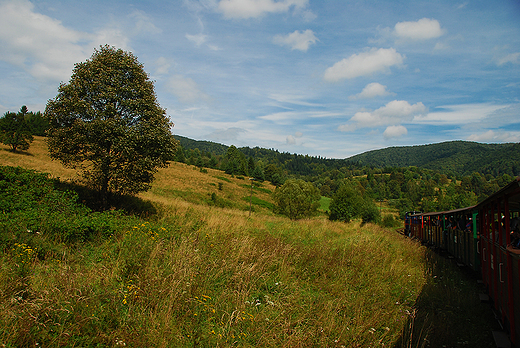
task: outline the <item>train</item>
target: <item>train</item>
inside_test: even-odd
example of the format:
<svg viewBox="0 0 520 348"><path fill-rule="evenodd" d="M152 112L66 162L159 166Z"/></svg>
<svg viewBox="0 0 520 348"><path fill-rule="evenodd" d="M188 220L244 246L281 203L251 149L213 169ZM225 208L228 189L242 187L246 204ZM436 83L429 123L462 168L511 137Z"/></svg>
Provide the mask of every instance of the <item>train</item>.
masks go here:
<svg viewBox="0 0 520 348"><path fill-rule="evenodd" d="M484 286L504 329L502 335L506 335L512 347L520 348L520 188L520 176L515 180L474 206L448 211L423 213L415 211L406 213L404 220L404 234L432 247L442 249L457 259L457 263L469 268L481 276Z"/></svg>

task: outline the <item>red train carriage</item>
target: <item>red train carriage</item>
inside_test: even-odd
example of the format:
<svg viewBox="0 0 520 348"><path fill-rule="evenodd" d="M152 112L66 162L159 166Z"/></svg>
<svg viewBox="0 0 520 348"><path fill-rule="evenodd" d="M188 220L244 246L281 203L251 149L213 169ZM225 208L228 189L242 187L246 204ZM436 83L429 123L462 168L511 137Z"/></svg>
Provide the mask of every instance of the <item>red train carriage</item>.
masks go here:
<svg viewBox="0 0 520 348"><path fill-rule="evenodd" d="M511 231L519 228L516 224L520 210L520 177L515 181L489 197L478 205L480 221L481 241L480 247L481 251L482 273L483 280L496 309L500 314L505 327L509 330L511 340L516 347L520 347L520 249L515 249L511 245L515 238Z"/></svg>
<svg viewBox="0 0 520 348"><path fill-rule="evenodd" d="M480 273L479 239L480 237L478 225L478 210L476 206L472 206L464 208L448 211L442 213L442 218L444 222L443 239L445 248L463 264Z"/></svg>
<svg viewBox="0 0 520 348"><path fill-rule="evenodd" d="M511 341L515 347L520 348L520 177L516 180L475 206L443 212L422 213L412 212L406 214L406 227L409 236L419 239L424 243L446 250L465 265L482 274L483 281L487 288L496 310L500 313L502 322L509 333Z"/></svg>

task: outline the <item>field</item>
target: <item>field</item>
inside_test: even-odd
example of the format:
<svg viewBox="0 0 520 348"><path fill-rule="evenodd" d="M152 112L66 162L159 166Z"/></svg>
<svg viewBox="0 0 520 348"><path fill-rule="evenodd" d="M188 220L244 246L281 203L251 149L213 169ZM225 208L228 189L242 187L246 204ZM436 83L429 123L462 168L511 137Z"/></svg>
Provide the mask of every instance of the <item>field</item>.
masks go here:
<svg viewBox="0 0 520 348"><path fill-rule="evenodd" d="M427 249L389 229L371 224L329 222L325 215L295 222L271 213L270 193L275 188L265 182L251 189L250 182L210 169L205 172L186 164L175 163L160 171L151 190L139 196L140 214L128 215L117 211L97 213L87 211L69 195L51 192L33 204L29 195L23 195L31 208L3 212L0 267L0 347L118 347L443 347L492 347L491 328L493 321L489 307L479 304L475 279ZM75 172L49 160L42 137L36 139L27 153L12 154L0 146L0 164L47 172L63 181L77 179ZM15 177L11 185L23 185ZM326 211L326 199L321 208Z"/></svg>

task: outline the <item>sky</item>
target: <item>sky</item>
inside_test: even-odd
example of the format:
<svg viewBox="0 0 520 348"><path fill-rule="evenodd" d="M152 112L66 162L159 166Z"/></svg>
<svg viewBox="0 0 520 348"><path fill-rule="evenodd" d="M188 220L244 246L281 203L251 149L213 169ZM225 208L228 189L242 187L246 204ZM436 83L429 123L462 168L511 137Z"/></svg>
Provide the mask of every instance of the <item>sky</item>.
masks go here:
<svg viewBox="0 0 520 348"><path fill-rule="evenodd" d="M31 111L44 111L47 101L55 97L60 84L69 82L75 63L84 62L102 45L107 44L134 53L154 82L158 101L174 124L173 133L197 140L206 140L228 145L258 147L328 158L346 158L366 151L394 146L418 145L460 140L494 143L520 142L520 0L409 0L169 0L0 0L0 114L18 111L23 104Z"/></svg>

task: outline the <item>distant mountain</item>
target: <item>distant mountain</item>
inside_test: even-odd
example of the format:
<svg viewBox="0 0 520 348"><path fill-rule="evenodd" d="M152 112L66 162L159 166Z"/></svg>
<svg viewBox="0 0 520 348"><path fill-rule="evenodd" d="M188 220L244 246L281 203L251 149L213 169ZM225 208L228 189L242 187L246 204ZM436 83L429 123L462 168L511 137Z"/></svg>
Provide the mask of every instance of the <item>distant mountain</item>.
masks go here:
<svg viewBox="0 0 520 348"><path fill-rule="evenodd" d="M458 175L470 175L474 172L496 176L506 174L513 176L520 176L520 143L491 144L463 141L452 141L426 145L394 147L370 151L344 159L333 159L284 153L272 149L248 148L249 147L239 148L246 156L252 157L256 160L263 159L265 163L272 162L283 164L284 169L290 174L306 175L315 174L313 169L317 164L322 165L324 170L338 169L344 166L369 167L383 168L388 167L408 167L413 166L427 169L436 170L442 173L452 173ZM208 141L199 141L175 135L184 149L197 149L216 155L223 155L227 152L228 146Z"/></svg>
<svg viewBox="0 0 520 348"><path fill-rule="evenodd" d="M469 175L474 172L478 172L495 176L505 174L516 176L520 175L520 143L494 144L487 144L464 141L452 141L428 145L393 147L370 151L348 158L352 162L364 165L379 167L407 167L412 166L464 175Z"/></svg>

